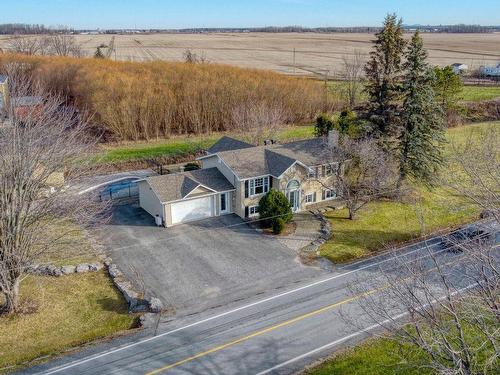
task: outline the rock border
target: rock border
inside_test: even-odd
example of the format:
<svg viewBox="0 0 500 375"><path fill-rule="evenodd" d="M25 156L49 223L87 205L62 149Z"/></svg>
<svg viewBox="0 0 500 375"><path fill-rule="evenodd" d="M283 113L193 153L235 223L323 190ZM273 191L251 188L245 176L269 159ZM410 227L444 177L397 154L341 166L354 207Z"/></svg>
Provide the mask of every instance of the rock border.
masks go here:
<svg viewBox="0 0 500 375"><path fill-rule="evenodd" d="M114 285L118 289L125 299L130 313L162 313L165 309L162 301L156 297L151 296L145 297L143 292L137 291L134 286L127 278L117 265L113 263L112 258L106 255L104 246L100 243L86 229L85 233L90 245L102 260Z"/></svg>
<svg viewBox="0 0 500 375"><path fill-rule="evenodd" d="M321 257L319 251L319 247L331 238L332 234L332 230L330 221L325 218L323 214L326 210L316 210L314 211L310 210L311 214L318 220L320 221L320 229L317 238L307 245L300 249L299 253L299 257L302 263L309 265L315 264L321 268L328 270L332 270L334 265L330 261L325 258Z"/></svg>
<svg viewBox="0 0 500 375"><path fill-rule="evenodd" d="M29 273L42 276L49 276L58 277L71 274L78 273L96 272L104 268L104 264L97 262L93 263L81 263L76 265L72 265L56 266L52 264L35 265L28 270Z"/></svg>
<svg viewBox="0 0 500 375"><path fill-rule="evenodd" d="M103 261L113 282L116 287L123 295L128 305L129 312L136 313L161 313L165 309L161 300L153 296L145 297L143 293L136 291L133 285L125 276L123 272L119 269L117 265L112 262L112 258L108 257Z"/></svg>

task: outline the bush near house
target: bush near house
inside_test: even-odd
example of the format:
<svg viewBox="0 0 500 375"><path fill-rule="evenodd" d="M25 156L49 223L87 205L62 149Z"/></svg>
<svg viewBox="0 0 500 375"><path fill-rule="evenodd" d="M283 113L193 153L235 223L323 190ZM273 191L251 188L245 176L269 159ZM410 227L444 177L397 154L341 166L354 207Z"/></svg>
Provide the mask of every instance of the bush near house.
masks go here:
<svg viewBox="0 0 500 375"><path fill-rule="evenodd" d="M290 203L284 193L271 189L259 202L259 212L260 218L264 219L261 224L266 227L272 227L275 234L279 234L283 231L285 224L292 220L293 216Z"/></svg>

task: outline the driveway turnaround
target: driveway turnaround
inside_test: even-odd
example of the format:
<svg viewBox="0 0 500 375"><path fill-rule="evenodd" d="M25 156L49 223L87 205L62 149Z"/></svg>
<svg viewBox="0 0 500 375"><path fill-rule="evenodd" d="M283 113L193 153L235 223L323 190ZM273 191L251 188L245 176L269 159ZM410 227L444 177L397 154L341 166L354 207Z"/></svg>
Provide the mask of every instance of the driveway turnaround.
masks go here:
<svg viewBox="0 0 500 375"><path fill-rule="evenodd" d="M165 306L172 306L178 315L202 311L282 288L324 274L319 269L302 265L296 258L297 254L271 235L265 235L250 227L235 215L227 215L167 228L155 226L153 218L147 213L136 205L123 205L115 207L111 223L102 227L96 235L116 264L137 287L144 285L146 293L160 298Z"/></svg>

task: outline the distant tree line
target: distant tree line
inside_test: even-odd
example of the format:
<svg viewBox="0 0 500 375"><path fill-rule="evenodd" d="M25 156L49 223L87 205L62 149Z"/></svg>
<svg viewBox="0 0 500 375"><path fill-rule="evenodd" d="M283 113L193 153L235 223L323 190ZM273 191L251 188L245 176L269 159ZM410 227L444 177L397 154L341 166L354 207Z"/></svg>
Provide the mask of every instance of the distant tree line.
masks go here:
<svg viewBox="0 0 500 375"><path fill-rule="evenodd" d="M260 27L238 28L194 28L172 29L147 29L133 30L145 33L211 33L215 32L222 33L238 33L253 32L276 33L290 33L292 32L301 33L375 33L380 31L382 27L366 26L338 27L317 27L313 28L294 25L288 26L274 26ZM417 30L428 33L487 33L500 31L500 26L493 26L471 25L460 24L458 25L402 25L403 32L413 32ZM111 29L102 32L110 34L115 34L130 30Z"/></svg>
<svg viewBox="0 0 500 375"><path fill-rule="evenodd" d="M64 32L69 32L73 30L65 26L47 27L41 24L31 24L13 23L11 24L0 24L0 34L7 35L17 34L21 35L36 34L48 34Z"/></svg>

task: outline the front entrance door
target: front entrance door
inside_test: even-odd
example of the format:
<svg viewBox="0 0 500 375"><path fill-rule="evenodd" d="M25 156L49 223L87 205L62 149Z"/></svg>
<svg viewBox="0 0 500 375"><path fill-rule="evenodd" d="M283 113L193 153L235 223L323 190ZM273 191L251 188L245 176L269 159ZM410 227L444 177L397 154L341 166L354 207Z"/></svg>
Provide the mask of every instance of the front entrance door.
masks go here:
<svg viewBox="0 0 500 375"><path fill-rule="evenodd" d="M298 211L299 207L299 190L292 190L288 192L288 199L292 208L293 213L294 212Z"/></svg>
<svg viewBox="0 0 500 375"><path fill-rule="evenodd" d="M229 208L228 193L223 193L221 194L220 195L220 214L225 214L229 212Z"/></svg>
<svg viewBox="0 0 500 375"><path fill-rule="evenodd" d="M293 212L297 212L299 210L300 206L300 185L298 181L294 180L293 180L289 182L288 183L286 187L286 194L291 206Z"/></svg>

